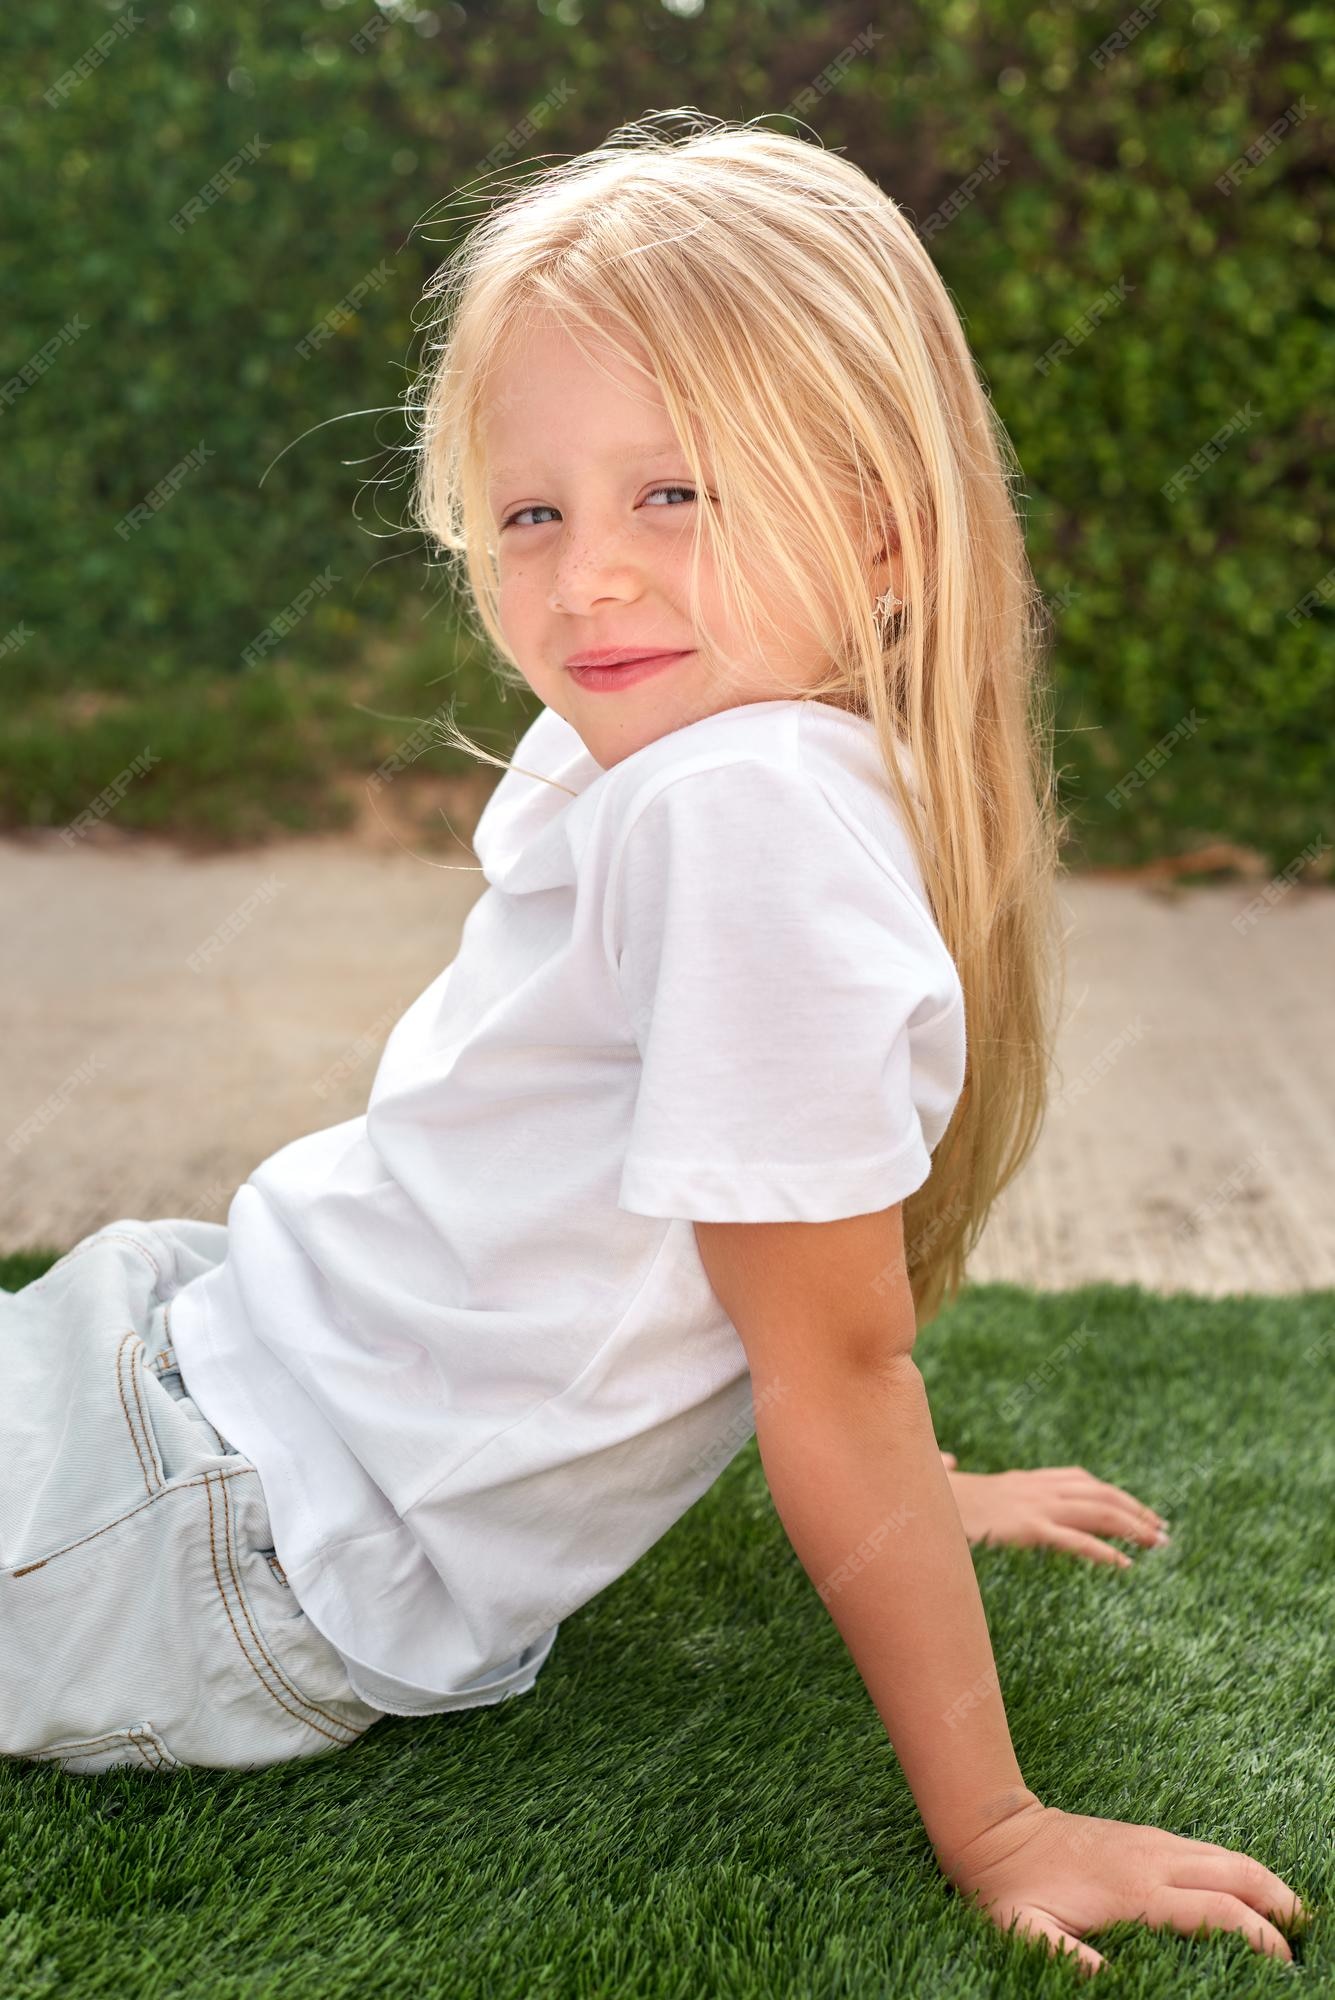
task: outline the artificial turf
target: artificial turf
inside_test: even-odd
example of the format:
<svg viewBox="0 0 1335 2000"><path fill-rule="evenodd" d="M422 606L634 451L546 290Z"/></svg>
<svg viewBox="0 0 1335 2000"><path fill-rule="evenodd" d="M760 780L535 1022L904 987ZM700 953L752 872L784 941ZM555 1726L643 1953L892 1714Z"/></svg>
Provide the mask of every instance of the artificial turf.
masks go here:
<svg viewBox="0 0 1335 2000"><path fill-rule="evenodd" d="M565 1621L532 1693L488 1708L420 1719L388 1717L349 1749L258 1772L116 1770L88 1779L22 1760L0 1760L0 1995L6 2000L98 1995L302 2000L657 1996L1022 1996L1085 1990L1079 1973L965 1907L941 1876L885 1733L842 1640L786 1539L752 1438L703 1498L625 1576ZM968 1288L917 1341L939 1440L969 1470L1076 1463L1124 1487L1170 1518L1173 1540L1122 1569L1047 1550L981 1547L973 1551L1014 1742L1029 1787L1066 1810L1152 1824L1249 1852L1278 1873L1314 1912L1287 1968L1228 1932L1192 1939L1127 1921L1088 1938L1108 1958L1097 1991L1147 1997L1335 1992L1328 1899L1334 1798L1335 1292L1215 1300L1102 1285L1056 1294L990 1284ZM0 1258L0 1285L16 1289L53 1258Z"/></svg>

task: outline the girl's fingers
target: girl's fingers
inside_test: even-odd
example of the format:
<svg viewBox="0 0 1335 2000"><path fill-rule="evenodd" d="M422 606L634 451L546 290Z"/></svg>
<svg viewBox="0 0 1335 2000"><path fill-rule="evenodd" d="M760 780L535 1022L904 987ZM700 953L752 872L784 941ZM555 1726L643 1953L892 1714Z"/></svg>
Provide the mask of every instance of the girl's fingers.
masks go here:
<svg viewBox="0 0 1335 2000"><path fill-rule="evenodd" d="M1171 1864L1174 1883L1185 1889L1224 1891L1267 1917L1278 1915L1285 1922L1305 1921L1306 1913L1296 1893L1277 1875L1252 1856L1214 1843L1190 1840L1183 1851L1173 1853Z"/></svg>
<svg viewBox="0 0 1335 2000"><path fill-rule="evenodd" d="M1094 1535L1060 1524L1053 1524L1043 1537L1049 1545L1064 1551L1084 1556L1091 1560L1123 1567L1131 1566L1131 1558L1097 1539Z"/></svg>
<svg viewBox="0 0 1335 2000"><path fill-rule="evenodd" d="M1223 1891L1186 1888L1174 1885L1164 1885L1154 1890L1148 1899L1145 1920L1152 1928L1167 1925L1184 1935L1193 1935L1198 1929L1240 1931L1256 1950L1292 1963L1292 1950L1275 1926L1236 1896Z"/></svg>
<svg viewBox="0 0 1335 2000"><path fill-rule="evenodd" d="M1099 1492L1112 1502L1129 1509L1136 1518L1151 1527L1167 1527L1164 1519L1148 1506L1126 1491L1106 1482L1095 1482Z"/></svg>
<svg viewBox="0 0 1335 2000"><path fill-rule="evenodd" d="M1078 1469L1053 1469L1058 1471L1060 1482L1058 1490L1076 1497L1100 1497L1109 1503L1125 1508L1144 1523L1159 1526L1167 1526L1163 1518L1133 1495L1111 1483L1100 1480L1086 1474L1081 1477Z"/></svg>
<svg viewBox="0 0 1335 2000"><path fill-rule="evenodd" d="M1095 1497L1072 1497L1056 1497L1049 1503L1066 1523L1102 1534L1120 1536L1152 1547L1158 1540L1159 1530L1125 1508Z"/></svg>
<svg viewBox="0 0 1335 2000"><path fill-rule="evenodd" d="M1064 1929L1058 1920L1047 1911L1026 1905L1017 1907L1012 1920L1018 1932L1037 1940L1046 1940L1050 1952L1073 1959L1085 1973L1096 1971L1106 1962L1100 1954Z"/></svg>

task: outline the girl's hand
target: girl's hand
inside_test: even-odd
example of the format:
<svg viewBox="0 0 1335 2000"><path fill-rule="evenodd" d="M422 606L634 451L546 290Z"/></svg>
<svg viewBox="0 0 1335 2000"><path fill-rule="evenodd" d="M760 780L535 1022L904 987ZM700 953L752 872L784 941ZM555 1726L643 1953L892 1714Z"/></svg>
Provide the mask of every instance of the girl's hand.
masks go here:
<svg viewBox="0 0 1335 2000"><path fill-rule="evenodd" d="M1129 1566L1132 1558L1097 1538L1099 1534L1120 1536L1151 1547L1169 1541L1162 1518L1121 1488L1098 1479L1079 1467L1046 1468L989 1474L958 1472L955 1454L941 1452L969 1542L1006 1543L1022 1546L1048 1545L1100 1562Z"/></svg>
<svg viewBox="0 0 1335 2000"><path fill-rule="evenodd" d="M938 1856L943 1872L961 1894L1005 1932L1016 1919L1018 1931L1047 1940L1051 1952L1073 1952L1083 1969L1094 1972L1106 1962L1098 1952L1077 1941L1087 1933L1127 1919L1193 1936L1199 1930L1239 1930L1256 1950L1291 1963L1293 1951L1269 1917L1291 1926L1307 1921L1307 1914L1288 1885L1252 1857L1206 1841L1182 1837L1156 1827L1067 1813L1034 1800L1016 1810L952 1855Z"/></svg>

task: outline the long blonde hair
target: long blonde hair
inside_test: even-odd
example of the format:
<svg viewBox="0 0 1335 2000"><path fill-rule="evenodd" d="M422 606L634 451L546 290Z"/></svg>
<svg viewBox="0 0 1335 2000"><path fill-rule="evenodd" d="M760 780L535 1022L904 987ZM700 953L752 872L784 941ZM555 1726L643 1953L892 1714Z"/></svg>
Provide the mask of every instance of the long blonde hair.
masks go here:
<svg viewBox="0 0 1335 2000"><path fill-rule="evenodd" d="M466 619L475 612L508 680L524 682L498 623L499 579L485 484L484 430L490 369L541 315L590 328L655 382L695 482L705 490L704 447L720 510L699 509L691 587L698 630L697 575L707 545L729 612L754 643L764 616L753 577L774 566L789 577L828 643L828 675L790 694L834 703L871 719L936 920L964 986L968 1054L964 1088L925 1183L903 1207L907 1268L920 1326L956 1295L992 1202L1029 1156L1045 1112L1062 962L1053 895L1061 831L1054 801L1049 691L1041 669L1051 622L1030 570L1012 487L1019 465L973 361L945 285L899 206L860 169L818 143L685 108L626 122L596 149L547 167L504 192L427 285L441 304L417 392L415 520L454 561ZM869 583L869 550L886 543L887 517L903 555L903 610L887 630ZM922 808L908 796L895 741L912 755ZM450 724L447 735L481 759L504 765ZM658 126L685 119L677 136Z"/></svg>

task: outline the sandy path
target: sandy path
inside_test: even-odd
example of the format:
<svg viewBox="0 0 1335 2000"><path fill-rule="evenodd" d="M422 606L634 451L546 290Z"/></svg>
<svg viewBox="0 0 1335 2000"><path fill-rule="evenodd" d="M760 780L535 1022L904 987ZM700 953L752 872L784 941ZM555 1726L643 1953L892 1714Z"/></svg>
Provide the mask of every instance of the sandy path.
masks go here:
<svg viewBox="0 0 1335 2000"><path fill-rule="evenodd" d="M199 859L156 840L69 847L55 834L0 839L6 950L0 980L0 1129L4 1134L0 1248L64 1247L116 1216L198 1215L223 1221L232 1191L261 1160L291 1139L363 1111L379 1051L395 1018L454 955L463 918L483 885L466 847L429 857L459 863L459 873L413 858L390 840L338 835ZM1189 889L1166 896L1126 882L1077 877L1064 885L1070 971L1053 1105L1035 1157L993 1209L971 1275L1054 1289L1098 1278L1210 1294L1335 1286L1335 1047L1328 1026L1335 952L1335 891L1294 887L1240 926L1232 921L1256 901L1256 885Z"/></svg>

